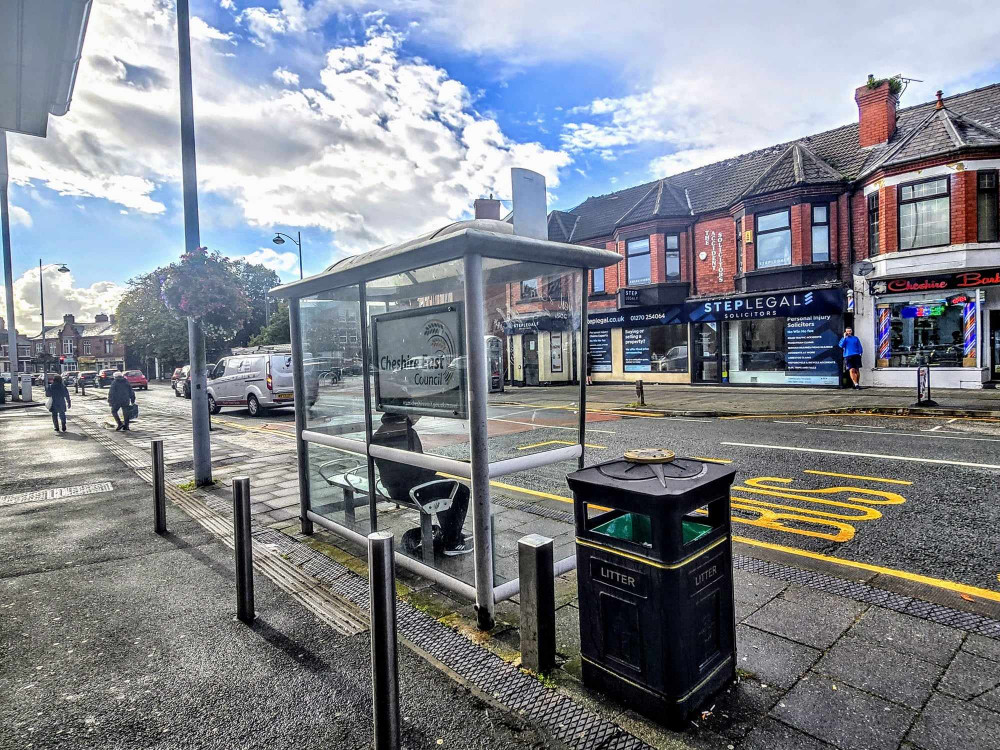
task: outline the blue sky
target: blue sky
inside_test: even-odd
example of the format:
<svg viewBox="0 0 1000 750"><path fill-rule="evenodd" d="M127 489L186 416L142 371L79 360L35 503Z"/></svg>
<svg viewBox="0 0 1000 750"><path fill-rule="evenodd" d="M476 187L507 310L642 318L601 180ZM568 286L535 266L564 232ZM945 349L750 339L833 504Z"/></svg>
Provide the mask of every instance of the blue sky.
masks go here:
<svg viewBox="0 0 1000 750"><path fill-rule="evenodd" d="M529 167L546 174L551 208L571 208L583 199L850 121L857 116L852 91L870 74L918 77L902 98L904 106L1000 80L1000 40L991 10L983 4L911 2L891 19L875 17L866 3L816 4L805 14L800 3L770 2L750 18L722 3L682 4L640 0L617 12L598 0L506 1L487 4L440 0L192 0L202 243L229 255L264 261L288 280L298 275L293 245L271 245L273 231L302 232L306 273L317 272L339 257L419 233L468 213L474 199L492 192L507 198L510 166ZM69 264L72 274L45 273L47 318L55 321L64 311L87 317L112 307L128 278L176 259L182 249L174 12L172 0L99 0L94 6L71 112L51 121L47 140L10 135L15 295L20 329L38 328L38 259Z"/></svg>

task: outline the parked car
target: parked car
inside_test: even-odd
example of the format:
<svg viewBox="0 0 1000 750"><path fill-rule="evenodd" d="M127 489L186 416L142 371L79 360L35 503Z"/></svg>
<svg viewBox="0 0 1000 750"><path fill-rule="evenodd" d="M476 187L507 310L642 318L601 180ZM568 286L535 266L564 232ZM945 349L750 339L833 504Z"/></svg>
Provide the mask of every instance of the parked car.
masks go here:
<svg viewBox="0 0 1000 750"><path fill-rule="evenodd" d="M79 375L79 371L66 371L62 373L63 383L68 386L74 385Z"/></svg>
<svg viewBox="0 0 1000 750"><path fill-rule="evenodd" d="M115 372L117 372L117 369L103 369L98 371L97 382L98 386L102 388L109 386L113 381Z"/></svg>
<svg viewBox="0 0 1000 750"><path fill-rule="evenodd" d="M78 378L78 384L82 386L96 386L98 373L95 371L80 371Z"/></svg>
<svg viewBox="0 0 1000 750"><path fill-rule="evenodd" d="M184 376L184 367L177 367L173 372L171 378L171 387L174 392L176 397L180 397L182 394L178 389L178 385L182 380Z"/></svg>
<svg viewBox="0 0 1000 750"><path fill-rule="evenodd" d="M148 390L148 381L145 375L139 370L128 370L124 372L124 376L132 387L137 390Z"/></svg>
<svg viewBox="0 0 1000 750"><path fill-rule="evenodd" d="M208 397L210 412L217 413L225 406L245 406L252 417L261 416L266 409L283 406L292 406L294 402L292 359L290 354L259 353L235 355L222 358L208 373Z"/></svg>

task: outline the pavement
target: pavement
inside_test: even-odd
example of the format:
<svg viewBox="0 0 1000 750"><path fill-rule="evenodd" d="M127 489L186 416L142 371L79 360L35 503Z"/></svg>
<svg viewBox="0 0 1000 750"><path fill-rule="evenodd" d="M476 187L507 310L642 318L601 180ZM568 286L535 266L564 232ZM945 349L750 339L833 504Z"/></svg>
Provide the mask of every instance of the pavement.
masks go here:
<svg viewBox="0 0 1000 750"><path fill-rule="evenodd" d="M623 443L662 444L667 435L699 454L734 463L746 488L753 474L812 481L790 452L766 447L795 447L829 463L808 463L820 474L855 475L846 507L833 505L852 538L838 541L799 533L809 529L789 519L770 519L759 511L771 504L796 505L801 518L822 519L791 498L753 506L754 493L744 494L744 541L737 543L734 577L740 681L704 707L684 731L668 731L586 688L579 682L579 615L575 571L557 579L558 668L549 678L559 694L648 746L670 748L859 748L958 749L1000 747L1000 600L995 579L992 504L966 502L966 498L987 497L1000 469L992 457L996 425L986 420L925 418L888 429L874 417L852 422L833 417L798 420L647 418L595 413L587 416L599 446L588 450L588 462L620 454ZM217 480L243 473L251 476L255 526L279 537L290 560L318 553L364 575L363 550L319 529L311 539L298 534L294 447L286 418L277 412L263 420L248 420L235 410L214 418L213 449ZM177 485L190 475L190 437L183 420L191 402L164 398L155 390L141 395L144 417L130 436L97 431L105 416L98 403L70 417L87 421L88 432L134 469L148 465L148 439L163 436L168 453L168 478ZM551 498L567 494L559 467L554 472L512 477L496 494L498 567L509 566L517 538L531 530L572 541L564 502ZM518 663L517 599L498 605L498 626L486 637L473 631L471 606L428 582L401 572L400 602L467 636L502 663ZM534 408L498 404L498 423L535 423L535 429L490 438L502 453L560 432L543 415L563 411L551 397ZM530 713L536 701L514 700L521 689L496 692L498 706L514 717L528 715L544 746L551 746L561 725ZM850 522L872 487L898 491L903 503L874 504L881 518ZM494 690L462 660L450 664L449 674L490 697ZM229 489L224 485L206 492L194 491L209 507L224 508ZM938 577L940 585L901 575L919 565ZM977 468L957 466L956 445ZM789 493L807 500L824 484ZM850 469L836 462L849 446ZM44 418L24 412L6 421ZM575 747L616 746L580 742L567 743ZM380 525L393 516L380 506ZM932 523L919 523L931 512Z"/></svg>
<svg viewBox="0 0 1000 750"><path fill-rule="evenodd" d="M937 406L916 406L916 388L863 388L859 390L850 389L767 386L729 386L656 384L644 383L644 403L639 405L635 385L596 385L588 388L588 407L614 410L627 409L642 411L654 411L669 415L715 417L754 414L786 414L803 412L901 414L952 416L984 416L1000 417L1000 389L932 389L931 395ZM544 388L506 388L505 393L491 395L491 403L542 403L557 400L574 401L578 399L578 387L552 386Z"/></svg>

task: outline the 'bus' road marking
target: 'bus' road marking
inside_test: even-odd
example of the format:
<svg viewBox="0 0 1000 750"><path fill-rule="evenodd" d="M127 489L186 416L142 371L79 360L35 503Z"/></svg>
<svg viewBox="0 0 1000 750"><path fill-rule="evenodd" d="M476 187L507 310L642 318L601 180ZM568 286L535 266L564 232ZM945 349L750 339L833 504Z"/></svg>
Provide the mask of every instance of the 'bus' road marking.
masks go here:
<svg viewBox="0 0 1000 750"><path fill-rule="evenodd" d="M936 434L919 434L911 432L888 432L880 434L913 437L919 437L945 439L966 440L986 442L1000 442L1000 438L983 438ZM844 429L840 428L822 427L808 427L807 430L820 431L851 432L861 434L865 434L865 430Z"/></svg>
<svg viewBox="0 0 1000 750"><path fill-rule="evenodd" d="M754 444L731 442L720 442L720 445L740 447L760 448L778 450L848 456L933 464L991 469L1000 469L1000 465L957 461L951 460L911 457L881 454L864 453L836 450L762 444Z"/></svg>
<svg viewBox="0 0 1000 750"><path fill-rule="evenodd" d="M113 491L113 486L111 482L101 482L62 488L55 488L0 496L0 506L67 498Z"/></svg>
<svg viewBox="0 0 1000 750"><path fill-rule="evenodd" d="M803 470L804 473L826 476L870 481L874 481L904 485L913 485L911 481L895 479L858 475L830 472L815 470Z"/></svg>
<svg viewBox="0 0 1000 750"><path fill-rule="evenodd" d="M558 444L561 445L577 445L578 443L560 440L551 440L527 445L519 446L516 450L524 450ZM606 446L584 443L584 447L596 449L605 449L608 447Z"/></svg>

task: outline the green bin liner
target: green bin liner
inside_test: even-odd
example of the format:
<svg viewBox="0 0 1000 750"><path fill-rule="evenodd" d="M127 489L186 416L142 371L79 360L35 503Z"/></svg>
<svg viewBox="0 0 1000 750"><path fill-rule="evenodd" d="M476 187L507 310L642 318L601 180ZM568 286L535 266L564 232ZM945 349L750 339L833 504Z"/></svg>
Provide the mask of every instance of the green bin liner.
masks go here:
<svg viewBox="0 0 1000 750"><path fill-rule="evenodd" d="M626 513L593 529L594 533L602 534L610 537L644 545L651 545L651 527L649 517L641 514ZM682 524L683 543L686 545L704 537L712 531L712 526L692 521L684 520Z"/></svg>

